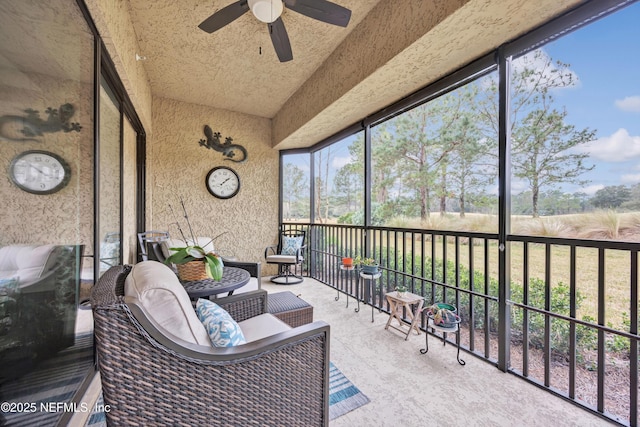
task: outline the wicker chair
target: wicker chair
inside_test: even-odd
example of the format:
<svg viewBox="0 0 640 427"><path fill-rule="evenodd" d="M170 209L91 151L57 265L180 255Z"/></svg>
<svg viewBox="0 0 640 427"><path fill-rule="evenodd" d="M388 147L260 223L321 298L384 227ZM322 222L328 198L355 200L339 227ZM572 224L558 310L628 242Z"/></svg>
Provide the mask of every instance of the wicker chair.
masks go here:
<svg viewBox="0 0 640 427"><path fill-rule="evenodd" d="M327 426L329 398L329 325L324 322L315 322L246 344L228 348L205 347L185 342L170 335L147 316L143 307L124 296L124 282L131 266L116 266L106 272L94 288L91 301L94 313L96 350L105 404L111 409L106 414L108 426L149 425L208 425L243 426L284 425ZM261 290L215 300L238 321L263 313L267 306L267 292Z"/></svg>

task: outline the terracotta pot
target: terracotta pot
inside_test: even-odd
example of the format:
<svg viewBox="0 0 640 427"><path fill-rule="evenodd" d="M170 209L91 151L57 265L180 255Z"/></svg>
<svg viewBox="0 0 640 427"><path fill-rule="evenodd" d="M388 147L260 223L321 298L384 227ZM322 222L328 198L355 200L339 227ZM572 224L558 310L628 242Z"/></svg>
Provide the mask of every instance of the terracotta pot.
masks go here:
<svg viewBox="0 0 640 427"><path fill-rule="evenodd" d="M342 257L342 263L344 267L352 267L353 265L353 259L348 257L344 257L343 259Z"/></svg>

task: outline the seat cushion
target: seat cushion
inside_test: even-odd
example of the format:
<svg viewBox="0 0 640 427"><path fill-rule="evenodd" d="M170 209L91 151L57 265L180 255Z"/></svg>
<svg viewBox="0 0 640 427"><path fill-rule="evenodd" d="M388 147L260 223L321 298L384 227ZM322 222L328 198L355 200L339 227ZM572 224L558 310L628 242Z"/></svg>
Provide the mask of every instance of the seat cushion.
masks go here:
<svg viewBox="0 0 640 427"><path fill-rule="evenodd" d="M251 342L292 329L291 327L276 317L269 313L265 313L245 320L238 323L241 329L247 342Z"/></svg>
<svg viewBox="0 0 640 427"><path fill-rule="evenodd" d="M238 345L245 344L246 340L240 327L236 321L222 308L212 301L200 298L196 304L196 312L200 320L203 324L208 333L211 343L215 347L230 347Z"/></svg>
<svg viewBox="0 0 640 427"><path fill-rule="evenodd" d="M296 256L294 255L268 255L266 258L266 262L269 263L295 264L297 263L296 260ZM297 260L302 263L302 257L301 257Z"/></svg>
<svg viewBox="0 0 640 427"><path fill-rule="evenodd" d="M173 335L187 342L211 347L211 342L205 329L194 310L188 295L175 274L168 266L156 261L144 261L134 265L125 282L125 295L136 299L139 304L144 307L150 317L160 326Z"/></svg>

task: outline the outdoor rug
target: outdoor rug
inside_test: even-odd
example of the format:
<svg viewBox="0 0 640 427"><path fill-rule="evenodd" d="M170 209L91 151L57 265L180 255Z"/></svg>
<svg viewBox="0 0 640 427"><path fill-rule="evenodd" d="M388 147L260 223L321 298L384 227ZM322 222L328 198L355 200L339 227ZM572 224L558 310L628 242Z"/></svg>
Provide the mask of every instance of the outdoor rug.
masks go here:
<svg viewBox="0 0 640 427"><path fill-rule="evenodd" d="M369 398L365 395L330 361L329 398L330 403L329 412L329 419L332 420L370 402Z"/></svg>
<svg viewBox="0 0 640 427"><path fill-rule="evenodd" d="M344 375L331 361L330 363L329 398L330 402L329 413L329 419L333 420L355 409L368 403L370 400L348 379ZM103 412L93 412L86 425L88 427L101 427L106 426L105 415ZM102 395L100 395L96 407L102 407L103 401Z"/></svg>

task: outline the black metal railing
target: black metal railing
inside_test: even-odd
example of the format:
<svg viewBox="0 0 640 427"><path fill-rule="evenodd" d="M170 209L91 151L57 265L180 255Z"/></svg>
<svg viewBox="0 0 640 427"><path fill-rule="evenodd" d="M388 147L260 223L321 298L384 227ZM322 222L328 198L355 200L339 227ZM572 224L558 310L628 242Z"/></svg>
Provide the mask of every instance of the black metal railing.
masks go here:
<svg viewBox="0 0 640 427"><path fill-rule="evenodd" d="M486 233L320 224L304 224L308 231L305 271L311 277L353 297L365 295L357 291L357 277L341 269L342 257L368 256L378 261L382 274L375 282L373 293L365 302L383 311L390 311L383 295L401 285L425 298L425 305L436 302L448 302L457 306L461 318L461 348L494 364L502 350L510 356L509 371L551 392L623 425L638 425L638 251L640 245L636 243L508 235L506 248L509 262L500 263L498 234ZM508 301L499 301L500 289L507 286ZM502 322L507 322L507 337L501 337L499 332ZM506 304L505 316L500 317L499 304ZM300 223L284 223L283 227L301 227ZM422 316L420 328L425 329L427 320ZM509 283L500 283L499 277L507 277Z"/></svg>

